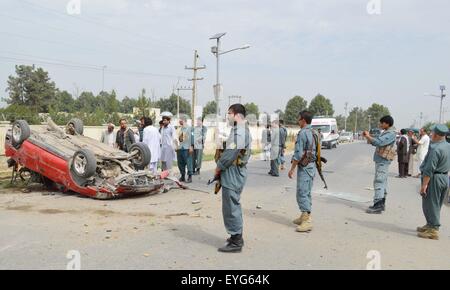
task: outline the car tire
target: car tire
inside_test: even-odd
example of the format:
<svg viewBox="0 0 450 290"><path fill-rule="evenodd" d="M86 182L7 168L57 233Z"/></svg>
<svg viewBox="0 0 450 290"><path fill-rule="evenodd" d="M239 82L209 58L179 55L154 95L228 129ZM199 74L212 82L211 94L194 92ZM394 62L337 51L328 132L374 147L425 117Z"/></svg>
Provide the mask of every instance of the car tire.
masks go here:
<svg viewBox="0 0 450 290"><path fill-rule="evenodd" d="M89 178L93 176L96 172L97 166L97 160L95 154L91 150L85 149L81 149L75 153L72 160L71 171L76 176L83 178Z"/></svg>
<svg viewBox="0 0 450 290"><path fill-rule="evenodd" d="M83 135L84 131L84 125L82 120L77 118L74 118L69 121L67 125L72 125L74 127L75 131L78 135Z"/></svg>
<svg viewBox="0 0 450 290"><path fill-rule="evenodd" d="M137 168L142 168L142 169L149 165L151 160L151 152L148 146L144 143L135 143L130 147L129 152L131 154L135 151L139 151L138 156L137 158L133 158L132 161L133 165Z"/></svg>
<svg viewBox="0 0 450 290"><path fill-rule="evenodd" d="M27 121L23 120L18 120L13 123L12 130L12 142L13 146L17 148L26 140L30 137L31 131Z"/></svg>

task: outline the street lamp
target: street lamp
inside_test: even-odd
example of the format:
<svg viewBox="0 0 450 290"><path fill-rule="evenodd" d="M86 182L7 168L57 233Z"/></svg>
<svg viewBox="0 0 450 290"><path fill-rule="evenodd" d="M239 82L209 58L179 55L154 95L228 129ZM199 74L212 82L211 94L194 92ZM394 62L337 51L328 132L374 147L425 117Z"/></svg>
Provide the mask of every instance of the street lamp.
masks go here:
<svg viewBox="0 0 450 290"><path fill-rule="evenodd" d="M443 122L443 101L446 96L444 93L444 92L446 89L447 88L443 85L440 86L441 95L435 95L427 93L423 94L426 96L430 96L437 97L441 99L440 106L439 119L439 123L442 124Z"/></svg>
<svg viewBox="0 0 450 290"><path fill-rule="evenodd" d="M216 75L216 83L214 87L214 91L216 104L216 110L217 116L220 116L220 104L219 106L221 91L222 91L222 87L220 83L220 76L219 78L220 69L219 71L220 65L220 56L237 50L242 50L250 48L250 45L245 45L241 47L225 51L220 51L221 38L226 35L226 31L225 33L219 33L211 37L210 40L216 40L217 44L211 48L212 53L216 56L217 65L216 70L217 68Z"/></svg>
<svg viewBox="0 0 450 290"><path fill-rule="evenodd" d="M102 91L104 91L105 81L105 71L107 67L105 64L102 68Z"/></svg>

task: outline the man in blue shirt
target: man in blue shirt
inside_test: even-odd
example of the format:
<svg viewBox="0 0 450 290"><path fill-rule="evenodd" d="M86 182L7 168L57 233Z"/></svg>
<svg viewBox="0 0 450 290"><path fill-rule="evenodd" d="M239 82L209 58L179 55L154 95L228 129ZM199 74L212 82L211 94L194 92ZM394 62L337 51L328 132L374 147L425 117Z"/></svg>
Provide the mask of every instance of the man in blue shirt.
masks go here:
<svg viewBox="0 0 450 290"><path fill-rule="evenodd" d="M298 225L296 231L304 233L312 231L312 222L311 215L312 199L311 194L316 168L315 162L317 157L316 153L317 149L317 145L313 135L314 133L311 125L313 117L313 113L306 111L302 111L299 116L299 124L301 129L297 136L297 139L291 168L288 174L289 178L292 179L294 175L295 171L298 165L297 176L297 200L299 208L302 213L300 217L293 221L294 224ZM307 162L300 162L306 158Z"/></svg>
<svg viewBox="0 0 450 290"><path fill-rule="evenodd" d="M217 166L214 174L221 177L222 193L222 210L225 227L230 237L224 247L219 248L219 252L230 253L234 253L241 252L244 245L243 234L243 224L242 209L240 200L242 195L247 178L247 164L251 155L251 145L252 141L246 117L246 110L244 106L240 104L234 104L229 108L228 115L228 120L233 126L220 159L217 162Z"/></svg>
<svg viewBox="0 0 450 290"><path fill-rule="evenodd" d="M371 137L368 131L363 132L363 136L367 139L368 143L376 147L375 153L373 159L375 163L374 196L374 205L370 207L366 212L369 214L380 214L385 211L385 207L387 192L387 186L389 167L396 155L395 140L396 142L396 132L394 126L394 119L390 116L385 116L380 119L380 123L379 127L384 131L379 137Z"/></svg>

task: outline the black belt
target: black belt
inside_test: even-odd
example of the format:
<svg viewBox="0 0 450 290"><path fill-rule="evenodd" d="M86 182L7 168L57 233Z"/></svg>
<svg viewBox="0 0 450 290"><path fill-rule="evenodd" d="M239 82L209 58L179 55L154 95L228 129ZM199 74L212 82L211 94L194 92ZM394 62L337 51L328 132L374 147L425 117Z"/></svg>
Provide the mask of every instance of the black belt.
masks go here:
<svg viewBox="0 0 450 290"><path fill-rule="evenodd" d="M437 174L448 175L448 172L435 172L432 174Z"/></svg>

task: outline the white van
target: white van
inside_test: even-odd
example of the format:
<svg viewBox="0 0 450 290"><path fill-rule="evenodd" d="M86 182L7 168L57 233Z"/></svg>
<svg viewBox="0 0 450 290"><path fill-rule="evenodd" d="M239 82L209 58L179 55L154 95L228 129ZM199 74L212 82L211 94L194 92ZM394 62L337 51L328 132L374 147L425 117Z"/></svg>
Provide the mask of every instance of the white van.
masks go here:
<svg viewBox="0 0 450 290"><path fill-rule="evenodd" d="M312 120L312 128L316 130L317 132L320 128L323 138L322 139L322 147L328 148L329 149L336 148L338 144L338 141L339 137L337 123L336 119L332 118L316 118Z"/></svg>

